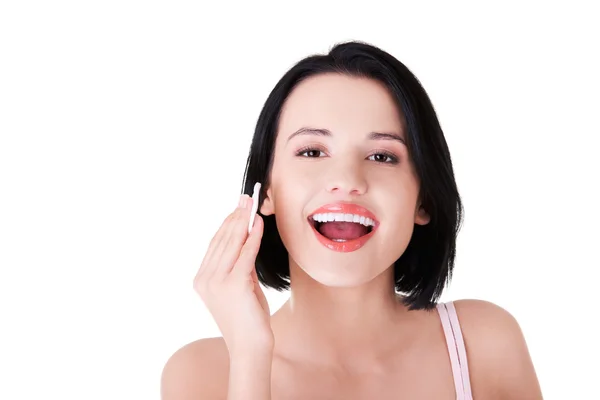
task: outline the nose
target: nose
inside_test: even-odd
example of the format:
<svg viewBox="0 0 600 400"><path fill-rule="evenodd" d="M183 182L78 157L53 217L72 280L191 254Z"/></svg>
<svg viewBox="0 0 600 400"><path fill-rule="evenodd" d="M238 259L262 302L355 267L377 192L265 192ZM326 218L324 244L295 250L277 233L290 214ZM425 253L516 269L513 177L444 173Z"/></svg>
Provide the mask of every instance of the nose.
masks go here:
<svg viewBox="0 0 600 400"><path fill-rule="evenodd" d="M326 174L327 191L333 193L344 195L363 195L367 190L367 181L363 172L359 167L351 163L337 163L337 165L332 165L328 166Z"/></svg>

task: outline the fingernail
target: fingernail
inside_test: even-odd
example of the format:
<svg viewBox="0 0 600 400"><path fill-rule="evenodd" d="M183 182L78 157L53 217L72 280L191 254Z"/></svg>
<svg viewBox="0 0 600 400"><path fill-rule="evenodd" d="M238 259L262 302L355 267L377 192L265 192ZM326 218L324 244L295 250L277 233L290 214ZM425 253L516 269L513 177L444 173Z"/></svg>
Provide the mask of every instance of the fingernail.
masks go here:
<svg viewBox="0 0 600 400"><path fill-rule="evenodd" d="M244 206L245 195L244 197L243 193L240 197L238 205L238 208L243 208Z"/></svg>
<svg viewBox="0 0 600 400"><path fill-rule="evenodd" d="M250 196L246 196L246 202L244 207L247 209L250 209L252 205L252 200Z"/></svg>

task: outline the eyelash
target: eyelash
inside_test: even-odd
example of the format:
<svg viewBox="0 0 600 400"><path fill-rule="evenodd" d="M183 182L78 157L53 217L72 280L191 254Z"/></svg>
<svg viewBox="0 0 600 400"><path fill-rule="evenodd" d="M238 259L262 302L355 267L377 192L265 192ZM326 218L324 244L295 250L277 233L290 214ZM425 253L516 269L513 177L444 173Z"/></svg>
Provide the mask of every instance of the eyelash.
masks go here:
<svg viewBox="0 0 600 400"><path fill-rule="evenodd" d="M394 154L390 152L383 150L377 150L377 152L373 153L370 157L373 155L383 155L389 158L392 161L376 161L374 162L385 164L398 164L399 158ZM308 158L321 158L319 157L312 157L302 156L302 154L312 151L325 152L321 149L316 147L308 146L300 149L296 152L296 156L300 156Z"/></svg>

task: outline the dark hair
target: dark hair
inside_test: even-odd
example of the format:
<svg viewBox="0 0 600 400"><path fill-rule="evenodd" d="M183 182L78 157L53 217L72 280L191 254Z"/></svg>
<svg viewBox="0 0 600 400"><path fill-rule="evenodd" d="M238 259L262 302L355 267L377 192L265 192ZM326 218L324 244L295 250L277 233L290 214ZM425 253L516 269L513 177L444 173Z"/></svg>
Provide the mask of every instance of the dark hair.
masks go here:
<svg viewBox="0 0 600 400"><path fill-rule="evenodd" d="M300 82L311 76L324 73L337 73L377 80L387 87L404 116L407 130L407 148L421 184L419 194L421 205L431 217L427 225L415 225L411 239L404 253L394 264L395 289L406 294L404 302L411 310L434 308L446 285L451 279L456 249L456 238L462 222L463 208L454 177L450 154L435 111L427 94L417 79L406 66L385 51L366 43L353 41L335 45L328 54L310 56L298 62L282 77L268 96L258 119L247 162L243 185L243 193L251 194L255 182L262 182L262 187L259 205L264 201L264 193L269 184L269 173L273 162L274 148L282 106L290 93ZM262 284L280 291L290 288L288 253L281 240L276 226L275 215L265 216L261 215L264 220L264 232L256 263L257 276Z"/></svg>

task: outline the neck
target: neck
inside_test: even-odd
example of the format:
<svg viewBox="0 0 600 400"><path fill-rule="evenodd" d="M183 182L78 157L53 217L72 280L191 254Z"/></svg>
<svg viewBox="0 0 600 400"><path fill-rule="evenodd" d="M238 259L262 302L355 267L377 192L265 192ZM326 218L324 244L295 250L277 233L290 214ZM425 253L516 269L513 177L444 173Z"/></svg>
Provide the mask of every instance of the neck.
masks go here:
<svg viewBox="0 0 600 400"><path fill-rule="evenodd" d="M393 267L366 283L353 287L327 287L315 281L297 266L291 265L291 298L272 316L272 325L276 342L276 353L289 360L305 363L328 365L375 365L397 347L406 329L407 321L412 317L394 290Z"/></svg>

